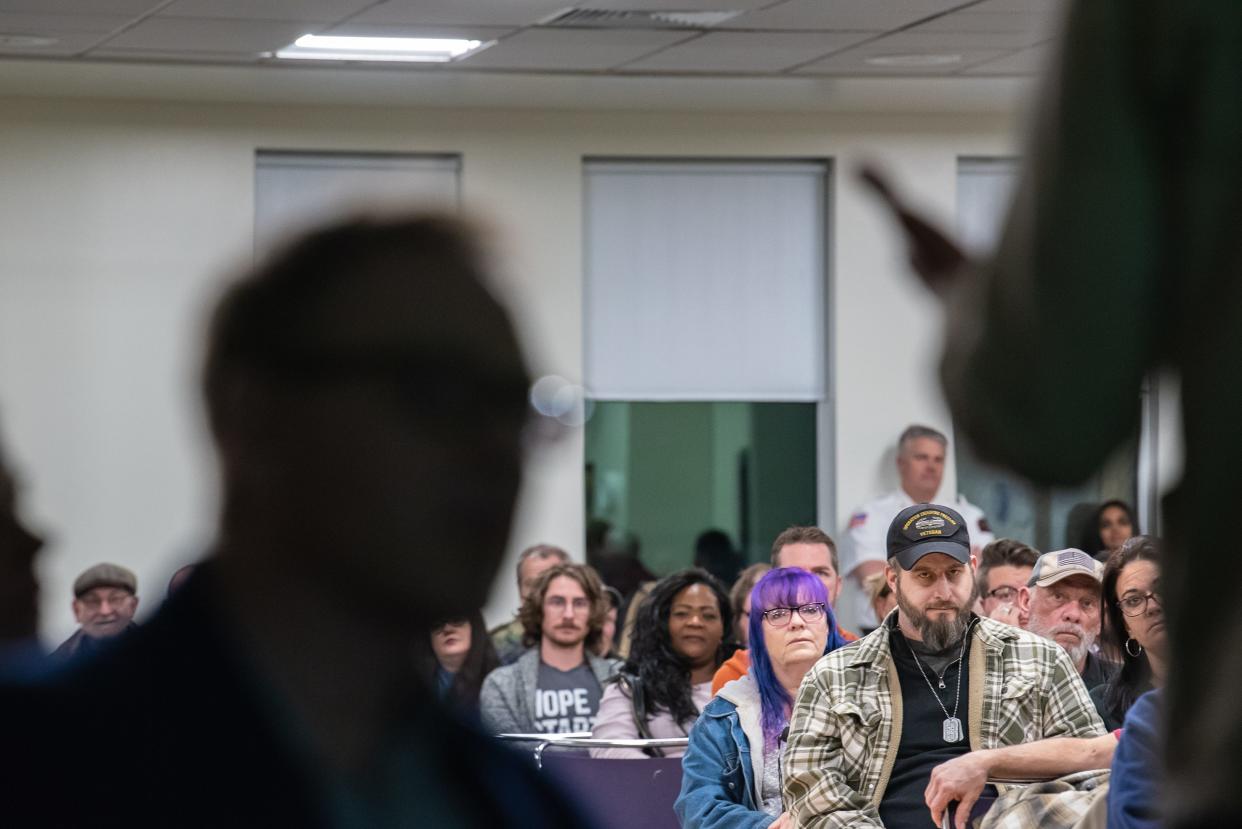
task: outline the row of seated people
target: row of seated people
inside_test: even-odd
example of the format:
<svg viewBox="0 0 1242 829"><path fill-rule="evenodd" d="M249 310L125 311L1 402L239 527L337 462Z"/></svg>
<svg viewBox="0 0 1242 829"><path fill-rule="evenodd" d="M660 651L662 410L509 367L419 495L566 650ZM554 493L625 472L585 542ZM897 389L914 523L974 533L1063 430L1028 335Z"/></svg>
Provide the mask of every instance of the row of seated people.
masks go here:
<svg viewBox="0 0 1242 829"><path fill-rule="evenodd" d="M478 656L493 651L479 621L441 627L432 634L428 668L445 693L480 704L484 723L496 733L585 733L608 739L690 737L677 813L684 826L711 827L733 812L740 825L803 825L833 815L830 825L936 826L950 802L974 803L989 778L1061 775L1109 766L1125 714L1141 695L1164 682L1165 638L1159 590L1160 545L1148 537L1132 538L1103 565L1077 549L1042 554L1008 538L989 543L976 571L965 524L951 508L916 504L900 514L889 529L889 581L897 608L863 641L837 626L831 605L840 588L833 540L816 527L792 527L775 539L769 573L745 572L730 598L711 576L697 568L680 571L659 581L638 607L628 659L610 659L604 625L615 609L590 567L569 563L557 548L532 548L519 564L519 582L534 569L518 619L529 647L513 664L484 673ZM682 754L681 749L594 748L595 757L636 758ZM935 523L958 530L952 539L926 532ZM1106 606L1103 648L1096 644Z"/></svg>

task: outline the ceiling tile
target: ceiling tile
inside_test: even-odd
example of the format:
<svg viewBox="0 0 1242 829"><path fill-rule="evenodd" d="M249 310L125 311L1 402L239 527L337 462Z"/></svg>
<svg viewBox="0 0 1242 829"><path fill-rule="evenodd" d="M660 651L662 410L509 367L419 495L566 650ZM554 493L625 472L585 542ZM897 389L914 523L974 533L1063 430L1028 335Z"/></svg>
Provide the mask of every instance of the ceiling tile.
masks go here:
<svg viewBox="0 0 1242 829"><path fill-rule="evenodd" d="M317 33L344 36L371 37L431 37L473 39L486 41L499 39L518 30L512 27L489 27L467 26L427 25L418 26L410 24L369 24L350 22L325 28Z"/></svg>
<svg viewBox="0 0 1242 829"><path fill-rule="evenodd" d="M989 61L972 66L962 73L972 75L1040 75L1047 69L1052 57L1052 49L1046 45L1023 50Z"/></svg>
<svg viewBox="0 0 1242 829"><path fill-rule="evenodd" d="M170 51L147 49L113 49L101 48L88 53L88 58L97 58L120 59L138 61L177 63L187 62L202 63L253 64L260 60L260 55L250 52Z"/></svg>
<svg viewBox="0 0 1242 829"><path fill-rule="evenodd" d="M508 26L520 26L531 25L573 5L570 0L452 0L387 0L352 17L350 22L365 23L393 23L418 25L429 24Z"/></svg>
<svg viewBox="0 0 1242 829"><path fill-rule="evenodd" d="M1029 47L1045 38L1023 32L937 32L911 29L890 34L864 45L872 53L929 53L966 50L981 51L1006 51Z"/></svg>
<svg viewBox="0 0 1242 829"><path fill-rule="evenodd" d="M626 65L625 70L657 70L699 72L776 72L846 47L872 36L868 33L714 32Z"/></svg>
<svg viewBox="0 0 1242 829"><path fill-rule="evenodd" d="M119 28L134 18L120 15L55 15L0 12L0 31L9 34L52 35L59 33L80 32L104 34Z"/></svg>
<svg viewBox="0 0 1242 829"><path fill-rule="evenodd" d="M963 5L967 0L787 0L767 9L749 12L724 23L720 28L748 28L790 30L836 30L881 31L904 26Z"/></svg>
<svg viewBox="0 0 1242 829"><path fill-rule="evenodd" d="M1035 39L1045 39L1056 35L1057 18L1051 15L1008 13L985 13L961 12L943 16L913 28L909 31L943 31L963 33L1025 33Z"/></svg>
<svg viewBox="0 0 1242 829"><path fill-rule="evenodd" d="M561 70L604 70L623 64L689 37L685 31L645 30L641 31L528 29L502 41L498 44L460 61L462 67Z"/></svg>
<svg viewBox="0 0 1242 829"><path fill-rule="evenodd" d="M849 49L842 52L808 64L794 72L799 75L840 75L911 76L915 77L959 74L970 66L1003 56L1005 52L997 51L958 50L960 60L951 64L923 67L895 66L878 66L867 63L867 59L884 53L875 53L862 49Z"/></svg>
<svg viewBox="0 0 1242 829"><path fill-rule="evenodd" d="M374 3L376 0L176 0L170 5L160 10L159 16L176 17L215 18L306 22L336 23Z"/></svg>
<svg viewBox="0 0 1242 829"><path fill-rule="evenodd" d="M565 2L565 7L605 10L644 11L715 11L756 9L771 4L771 0L580 0L577 2Z"/></svg>
<svg viewBox="0 0 1242 829"><path fill-rule="evenodd" d="M0 12L23 12L45 14L120 15L135 17L157 9L165 0L0 0Z"/></svg>
<svg viewBox="0 0 1242 829"><path fill-rule="evenodd" d="M0 46L0 55L8 57L18 56L23 57L67 57L78 54L101 40L105 36L100 33L76 32L63 32L59 33L48 33L47 36L56 38L56 43L47 46L37 47Z"/></svg>
<svg viewBox="0 0 1242 829"><path fill-rule="evenodd" d="M285 47L307 31L305 25L292 22L256 21L186 18L157 18L147 19L102 45L110 49L156 49L165 51L224 52L259 52L272 51Z"/></svg>
<svg viewBox="0 0 1242 829"><path fill-rule="evenodd" d="M1063 13L1068 4L1069 0L985 0L969 9L973 12L990 13L1019 13L1026 14L1059 15Z"/></svg>

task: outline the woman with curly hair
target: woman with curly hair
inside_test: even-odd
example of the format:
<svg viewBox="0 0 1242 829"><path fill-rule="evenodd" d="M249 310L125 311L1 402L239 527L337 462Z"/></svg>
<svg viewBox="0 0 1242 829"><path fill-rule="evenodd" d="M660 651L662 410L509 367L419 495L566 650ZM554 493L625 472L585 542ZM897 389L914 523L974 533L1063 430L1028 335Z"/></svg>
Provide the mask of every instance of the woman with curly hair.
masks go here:
<svg viewBox="0 0 1242 829"><path fill-rule="evenodd" d="M1159 542L1150 536L1134 536L1111 554L1105 567L1102 586L1106 616L1102 638L1122 655L1122 666L1110 681L1091 690L1091 697L1109 730L1120 728L1128 710L1142 694L1164 685L1168 655L1168 645L1160 582L1163 556Z"/></svg>
<svg viewBox="0 0 1242 829"><path fill-rule="evenodd" d="M731 629L732 615L727 593L711 575L697 567L676 572L659 581L638 609L629 657L616 681L609 684L601 700L592 737L606 739L672 738L686 736L709 699L712 676L726 657L725 632ZM683 749L591 749L592 756L639 759L650 756L681 756Z"/></svg>

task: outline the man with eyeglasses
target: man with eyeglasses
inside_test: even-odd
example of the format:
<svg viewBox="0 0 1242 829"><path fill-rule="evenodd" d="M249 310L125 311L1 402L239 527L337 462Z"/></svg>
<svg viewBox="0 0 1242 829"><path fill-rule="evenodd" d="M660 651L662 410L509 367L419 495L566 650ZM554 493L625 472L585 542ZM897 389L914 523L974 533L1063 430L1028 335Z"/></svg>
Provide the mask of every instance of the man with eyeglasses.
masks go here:
<svg viewBox="0 0 1242 829"><path fill-rule="evenodd" d="M784 762L784 804L799 827L939 827L944 814L931 814L925 796L934 767L972 752L1052 737L1096 737L1106 732L1067 653L1055 644L1013 626L979 617L972 612L977 592L969 532L963 515L945 505L917 504L900 511L888 527L886 576L899 604L878 630L823 657L804 679L792 713Z"/></svg>
<svg viewBox="0 0 1242 829"><path fill-rule="evenodd" d="M980 597L980 615L1022 627L1026 627L1027 617L1025 608L1021 607L1018 600L1022 589L1026 586L1040 552L1015 539L1003 538L987 543L980 555L977 575Z"/></svg>
<svg viewBox="0 0 1242 829"><path fill-rule="evenodd" d="M592 650L600 641L609 604L597 573L585 564L563 563L546 570L533 585L519 612L528 649L514 664L495 669L485 680L480 697L481 715L486 726L496 734L569 733L589 732L593 729L604 683L615 674L620 665L614 660L599 658Z"/></svg>
<svg viewBox="0 0 1242 829"><path fill-rule="evenodd" d="M137 579L133 572L116 564L100 563L89 568L79 575L73 584L74 596L72 608L80 628L52 652L51 657L56 660L67 661L85 658L96 653L101 642L124 634L135 627L132 620L138 606Z"/></svg>

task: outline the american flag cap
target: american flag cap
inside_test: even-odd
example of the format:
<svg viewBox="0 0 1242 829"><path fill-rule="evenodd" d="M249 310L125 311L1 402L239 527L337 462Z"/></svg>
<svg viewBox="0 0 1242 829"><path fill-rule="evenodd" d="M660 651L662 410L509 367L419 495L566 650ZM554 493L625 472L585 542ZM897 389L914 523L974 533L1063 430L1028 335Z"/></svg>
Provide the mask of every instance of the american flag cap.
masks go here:
<svg viewBox="0 0 1242 829"><path fill-rule="evenodd" d="M1027 586L1046 587L1071 576L1086 575L1101 583L1104 565L1082 550L1074 547L1046 553L1038 557Z"/></svg>

